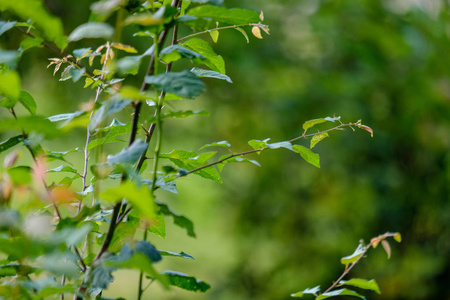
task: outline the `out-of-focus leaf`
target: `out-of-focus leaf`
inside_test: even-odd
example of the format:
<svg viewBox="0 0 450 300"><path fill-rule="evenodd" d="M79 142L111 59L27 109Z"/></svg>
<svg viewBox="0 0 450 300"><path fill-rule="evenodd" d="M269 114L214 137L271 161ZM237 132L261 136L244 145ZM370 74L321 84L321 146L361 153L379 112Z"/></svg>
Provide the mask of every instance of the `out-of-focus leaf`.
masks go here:
<svg viewBox="0 0 450 300"><path fill-rule="evenodd" d="M135 53L139 52L133 47L128 45L126 45L119 43L111 43L111 47L124 51L128 53Z"/></svg>
<svg viewBox="0 0 450 300"><path fill-rule="evenodd" d="M25 51L31 48L36 47L42 47L43 39L39 37L34 37L36 38L30 38L23 40L20 44L22 51Z"/></svg>
<svg viewBox="0 0 450 300"><path fill-rule="evenodd" d="M241 33L244 37L246 40L248 44L249 42L249 38L247 34L244 29L240 27L236 27L235 29Z"/></svg>
<svg viewBox="0 0 450 300"><path fill-rule="evenodd" d="M15 26L17 22L16 21L8 22L0 21L0 36L5 32L9 30Z"/></svg>
<svg viewBox="0 0 450 300"><path fill-rule="evenodd" d="M2 94L11 99L12 100L18 100L21 90L21 81L19 76L17 72L13 71L10 71L6 73L0 73L0 95Z"/></svg>
<svg viewBox="0 0 450 300"><path fill-rule="evenodd" d="M39 133L43 135L48 138L53 138L58 137L62 134L60 130L56 127L56 125L47 119L39 116L29 116L27 117L20 117L16 119L4 119L0 120L0 130L3 131L8 130L12 130L25 131L26 133L35 132Z"/></svg>
<svg viewBox="0 0 450 300"><path fill-rule="evenodd" d="M166 276L169 278L170 285L178 287L189 291L198 292L205 292L210 289L210 285L205 282L202 281L197 279L196 278L183 273L172 271L165 271L160 274Z"/></svg>
<svg viewBox="0 0 450 300"><path fill-rule="evenodd" d="M350 255L345 257L341 258L341 263L347 266L355 261L360 258L360 256L364 254L365 250L365 248L363 244L359 244L355 251Z"/></svg>
<svg viewBox="0 0 450 300"><path fill-rule="evenodd" d="M7 150L20 143L24 140L23 135L19 135L10 138L0 143L0 153Z"/></svg>
<svg viewBox="0 0 450 300"><path fill-rule="evenodd" d="M243 9L238 8L228 9L224 7L212 6L199 6L188 11L188 15L193 16L200 18L210 18L217 22L235 25L241 25L251 23L259 23L260 21L259 14L254 11Z"/></svg>
<svg viewBox="0 0 450 300"><path fill-rule="evenodd" d="M37 106L33 98L29 93L25 91L21 91L19 96L18 101L29 111L31 115L35 115L37 107Z"/></svg>
<svg viewBox="0 0 450 300"><path fill-rule="evenodd" d="M389 242L387 240L383 240L382 239L381 244L385 251L389 260L390 257L391 255L391 250Z"/></svg>
<svg viewBox="0 0 450 300"><path fill-rule="evenodd" d="M320 159L319 155L313 152L309 149L305 147L298 145L293 145L293 151L300 154L305 161L319 168L320 168Z"/></svg>
<svg viewBox="0 0 450 300"><path fill-rule="evenodd" d="M121 100L119 101L111 101L104 104L96 111L90 121L89 126L90 131L93 131L98 128L105 119L111 115L122 110L124 108L129 104L132 102L128 100Z"/></svg>
<svg viewBox="0 0 450 300"><path fill-rule="evenodd" d="M165 239L166 233L165 219L163 215L161 215L157 214L155 219L151 221L148 227L148 231Z"/></svg>
<svg viewBox="0 0 450 300"><path fill-rule="evenodd" d="M38 0L16 0L12 1L4 0L0 2L0 11L11 10L18 16L24 20L32 20L33 24L43 32L47 39L54 42L59 48L63 49L67 46L66 40L63 34L63 28L61 20L51 15L43 5L42 1Z"/></svg>
<svg viewBox="0 0 450 300"><path fill-rule="evenodd" d="M217 55L211 47L206 41L196 38L192 38L181 44L184 45L183 46L196 52L204 56L207 59L200 59L198 58L193 60L194 63L199 65L203 64L207 66L214 71L216 71L222 74L225 74L225 64L223 58L219 55Z"/></svg>
<svg viewBox="0 0 450 300"><path fill-rule="evenodd" d="M73 82L77 82L85 73L86 69L84 68L80 69L76 68L72 68L71 70L70 68L70 75L72 79Z"/></svg>
<svg viewBox="0 0 450 300"><path fill-rule="evenodd" d="M336 290L321 294L320 296L316 297L316 300L320 300L329 298L333 297L342 296L352 296L357 297L363 299L365 299L365 297L361 295L354 291L347 289L338 289L340 290Z"/></svg>
<svg viewBox="0 0 450 300"><path fill-rule="evenodd" d="M253 27L252 28L252 33L256 38L260 39L264 38L261 35L261 31L259 27L255 26Z"/></svg>
<svg viewBox="0 0 450 300"><path fill-rule="evenodd" d="M153 196L150 192L149 188L146 185L142 185L138 188L134 182L127 181L116 187L107 190L100 194L100 198L104 200L104 201L115 202L119 201L124 198L128 200L141 214L149 220L153 220L156 216Z"/></svg>
<svg viewBox="0 0 450 300"><path fill-rule="evenodd" d="M119 164L121 163L132 164L138 161L142 154L146 151L148 147L148 143L146 143L139 139L137 139L128 147L124 149L120 152L114 155L109 155L107 159L107 163L112 164Z"/></svg>
<svg viewBox="0 0 450 300"><path fill-rule="evenodd" d="M120 260L125 260L131 257L137 253L142 253L148 259L153 263L154 263L158 262L162 260L162 257L158 250L150 243L147 241L136 241L138 242L127 243L124 245L120 251L118 258Z"/></svg>
<svg viewBox="0 0 450 300"><path fill-rule="evenodd" d="M179 253L168 251L159 250L160 254L163 256L168 256L181 257L183 258L195 260L195 258L190 255L183 252Z"/></svg>
<svg viewBox="0 0 450 300"><path fill-rule="evenodd" d="M399 244L402 240L401 234L397 232L398 233L395 233L394 237L393 237L395 241L397 241Z"/></svg>
<svg viewBox="0 0 450 300"><path fill-rule="evenodd" d="M77 174L77 170L69 166L61 165L61 166L51 169L47 170L47 172L68 172Z"/></svg>
<svg viewBox="0 0 450 300"><path fill-rule="evenodd" d="M201 147L200 150L205 149L203 148L214 147L221 147L229 149L231 148L231 144L229 142L225 141L219 141L221 142L216 142L209 144L207 144Z"/></svg>
<svg viewBox="0 0 450 300"><path fill-rule="evenodd" d="M196 237L196 235L194 231L194 226L191 220L181 215L179 215L172 211L168 206L168 205L158 202L157 203L158 207L159 205L159 210L160 214L173 217L174 224L180 227L185 229L188 235L192 237Z"/></svg>
<svg viewBox="0 0 450 300"><path fill-rule="evenodd" d="M295 293L291 294L291 297L302 297L306 294L309 294L314 295L320 292L320 286L317 286L313 288L306 288L305 290Z"/></svg>
<svg viewBox="0 0 450 300"><path fill-rule="evenodd" d="M363 289L370 290L371 290L379 294L381 294L381 292L375 280L369 280L357 278L353 278L349 280L343 280L339 281L339 285L348 285Z"/></svg>
<svg viewBox="0 0 450 300"><path fill-rule="evenodd" d="M209 31L211 38L215 44L216 43L218 42L219 35L219 31L217 30L213 30Z"/></svg>
<svg viewBox="0 0 450 300"><path fill-rule="evenodd" d="M117 137L130 132L131 128L130 124L115 123L113 122L118 120L113 120L113 121L110 126L103 128L99 130L104 131L110 130L109 131L104 137L93 140L90 141L87 148L90 150L97 146L109 143L121 141L117 139Z"/></svg>
<svg viewBox="0 0 450 300"><path fill-rule="evenodd" d="M206 70L194 67L190 71L197 75L199 77L203 77L220 79L225 80L230 83L232 83L232 82L229 76L220 73L215 71L210 70Z"/></svg>
<svg viewBox="0 0 450 300"><path fill-rule="evenodd" d="M99 38L110 39L114 33L114 29L107 23L102 23L90 22L78 26L77 28L72 31L67 40L69 42L77 41L86 38Z"/></svg>
<svg viewBox="0 0 450 300"><path fill-rule="evenodd" d="M205 90L204 83L195 74L188 70L184 70L180 72L170 72L152 76L145 76L145 82L149 84L153 84L157 89L162 90L166 92L173 93L183 97L189 98L193 98L197 96Z"/></svg>

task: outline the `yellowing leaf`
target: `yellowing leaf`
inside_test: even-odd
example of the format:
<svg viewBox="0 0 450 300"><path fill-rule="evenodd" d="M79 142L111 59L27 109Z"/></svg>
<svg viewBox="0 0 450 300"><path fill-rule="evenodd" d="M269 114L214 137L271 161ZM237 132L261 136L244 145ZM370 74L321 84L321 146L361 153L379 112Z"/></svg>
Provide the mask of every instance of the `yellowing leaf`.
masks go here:
<svg viewBox="0 0 450 300"><path fill-rule="evenodd" d="M249 39L247 34L244 29L240 28L241 27L236 27L235 29L242 33L242 34L245 38L247 42L248 43L249 43Z"/></svg>
<svg viewBox="0 0 450 300"><path fill-rule="evenodd" d="M393 238L395 238L393 239L399 243L401 242L402 238L400 233L396 233Z"/></svg>
<svg viewBox="0 0 450 300"><path fill-rule="evenodd" d="M260 20L263 21L264 19L264 15L262 10L259 16Z"/></svg>
<svg viewBox="0 0 450 300"><path fill-rule="evenodd" d="M260 28L256 26L255 25L252 29L252 33L256 38L261 39L262 39L261 32Z"/></svg>
<svg viewBox="0 0 450 300"><path fill-rule="evenodd" d="M390 257L391 255L391 249L389 244L387 240L383 240L382 239L381 244L386 252L389 260Z"/></svg>
<svg viewBox="0 0 450 300"><path fill-rule="evenodd" d="M117 49L122 50L129 53L135 53L139 52L133 47L128 45L126 45L119 43L112 43L111 46Z"/></svg>
<svg viewBox="0 0 450 300"><path fill-rule="evenodd" d="M311 138L310 149L311 149L318 143L322 140L329 136L327 132L322 132L324 133L321 133L314 135L312 139Z"/></svg>
<svg viewBox="0 0 450 300"><path fill-rule="evenodd" d="M209 32L212 39L214 43L217 43L219 36L219 31L217 30L213 30Z"/></svg>

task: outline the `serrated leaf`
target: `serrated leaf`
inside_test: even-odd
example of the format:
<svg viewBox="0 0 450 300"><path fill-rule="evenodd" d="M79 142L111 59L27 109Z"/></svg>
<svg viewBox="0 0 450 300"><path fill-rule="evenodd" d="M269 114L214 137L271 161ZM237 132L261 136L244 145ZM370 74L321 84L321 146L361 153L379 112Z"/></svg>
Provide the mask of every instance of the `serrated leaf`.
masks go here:
<svg viewBox="0 0 450 300"><path fill-rule="evenodd" d="M178 287L189 291L198 292L205 292L210 289L210 285L200 280L196 279L196 278L183 273L172 271L165 271L160 274L168 277L170 284L170 285Z"/></svg>
<svg viewBox="0 0 450 300"><path fill-rule="evenodd" d="M365 297L352 290L346 289L338 289L340 290L336 290L321 294L320 296L316 297L316 300L320 300L329 298L333 297L342 296L352 296L357 297L361 299L366 299Z"/></svg>
<svg viewBox="0 0 450 300"><path fill-rule="evenodd" d="M188 70L184 70L180 72L170 72L152 76L145 76L145 82L149 84L153 84L157 89L162 90L169 93L173 93L178 95L182 97L190 98L191 99L197 96L205 90L204 84L198 76Z"/></svg>
<svg viewBox="0 0 450 300"><path fill-rule="evenodd" d="M103 23L89 22L78 26L77 28L72 31L67 40L69 42L77 41L86 38L103 38L107 40L111 38L114 33L114 29L108 23Z"/></svg>
<svg viewBox="0 0 450 300"><path fill-rule="evenodd" d="M211 47L206 41L196 38L192 38L181 44L184 45L183 46L196 52L204 56L206 59L198 59L200 58L192 59L194 63L199 65L203 64L207 66L214 71L216 71L222 74L225 74L225 64L223 58L219 55L217 55Z"/></svg>
<svg viewBox="0 0 450 300"><path fill-rule="evenodd" d="M212 30L208 33L210 33L211 38L215 44L216 43L217 43L219 36L219 31L217 30Z"/></svg>
<svg viewBox="0 0 450 300"><path fill-rule="evenodd" d="M37 107L37 106L33 98L28 92L22 91L21 90L18 101L20 103L25 107L23 108L27 109L30 113L31 115L35 115Z"/></svg>
<svg viewBox="0 0 450 300"><path fill-rule="evenodd" d="M387 240L383 240L382 239L381 244L385 251L389 260L390 257L391 255L391 250L389 242Z"/></svg>
<svg viewBox="0 0 450 300"><path fill-rule="evenodd" d="M199 150L201 150L205 148L212 147L221 147L229 149L231 148L231 144L229 142L225 141L218 141L220 142L216 142L209 144L207 144L201 147Z"/></svg>
<svg viewBox="0 0 450 300"><path fill-rule="evenodd" d="M309 149L305 147L298 145L293 145L293 151L300 154L303 159L309 163L319 168L320 168L320 159L319 155L313 152Z"/></svg>
<svg viewBox="0 0 450 300"><path fill-rule="evenodd" d="M313 288L307 288L302 291L295 293L291 294L291 297L302 297L306 294L309 294L314 295L320 292L320 286L317 286Z"/></svg>
<svg viewBox="0 0 450 300"><path fill-rule="evenodd" d="M191 220L190 220L184 216L176 214L176 213L171 210L168 206L168 205L158 202L157 203L158 207L159 205L159 213L166 216L171 216L175 225L180 227L186 230L188 236L196 238L196 235L194 231L194 225Z"/></svg>
<svg viewBox="0 0 450 300"><path fill-rule="evenodd" d="M347 266L352 263L359 259L364 253L365 252L365 248L363 244L359 244L358 246L352 254L341 258L341 263Z"/></svg>
<svg viewBox="0 0 450 300"><path fill-rule="evenodd" d="M160 254L163 256L181 257L186 259L190 259L195 260L195 258L190 255L183 252L179 253L168 251L159 250Z"/></svg>
<svg viewBox="0 0 450 300"><path fill-rule="evenodd" d="M205 5L207 6L199 6L188 11L188 15L197 17L198 18L210 18L217 22L229 24L234 25L241 25L251 23L256 23L260 22L259 15L257 12L249 10L237 8L229 9L224 7L212 6Z"/></svg>
<svg viewBox="0 0 450 300"><path fill-rule="evenodd" d="M259 39L263 39L263 37L261 35L261 31L259 27L255 26L253 26L251 32L252 30L252 33L255 37Z"/></svg>
<svg viewBox="0 0 450 300"><path fill-rule="evenodd" d="M318 143L327 137L329 137L329 134L326 132L322 132L324 133L321 133L314 135L312 139L311 138L310 149L311 149Z"/></svg>
<svg viewBox="0 0 450 300"><path fill-rule="evenodd" d="M12 100L16 100L19 98L21 90L21 81L19 76L17 72L13 71L10 71L6 73L0 73L0 95L2 94L11 99Z"/></svg>
<svg viewBox="0 0 450 300"><path fill-rule="evenodd" d="M202 55L196 52L186 48L180 45L172 45L165 48L160 52L161 58L164 62L169 63L179 60L181 58L186 58L193 59L197 58L202 59L202 60L206 58Z"/></svg>
<svg viewBox="0 0 450 300"><path fill-rule="evenodd" d="M348 285L360 288L362 289L371 290L379 294L381 294L381 292L375 280L369 280L357 278L353 278L349 280L343 280L339 281L339 285Z"/></svg>
<svg viewBox="0 0 450 300"><path fill-rule="evenodd" d="M139 159L146 151L148 147L148 143L143 142L142 140L138 139L133 142L130 146L124 149L120 152L114 155L109 155L107 159L107 163L112 164L119 164L123 163L128 164L132 164L136 163Z"/></svg>
<svg viewBox="0 0 450 300"><path fill-rule="evenodd" d="M0 143L0 153L9 149L22 142L23 142L24 138L23 135L19 135L10 138Z"/></svg>
<svg viewBox="0 0 450 300"><path fill-rule="evenodd" d="M135 183L127 181L116 187L111 188L101 193L100 198L105 201L112 202L117 202L124 198L128 200L141 214L149 220L153 220L156 216L154 204L154 200L153 196L150 192L149 188L145 185L142 185L138 188Z"/></svg>
<svg viewBox="0 0 450 300"><path fill-rule="evenodd" d="M241 33L244 37L246 40L248 44L249 42L249 38L247 34L244 29L240 27L236 27L235 29Z"/></svg>
<svg viewBox="0 0 450 300"><path fill-rule="evenodd" d="M194 67L190 71L197 75L199 77L203 77L220 79L225 80L231 83L233 83L232 82L229 76L220 73L215 71L210 70L206 70Z"/></svg>

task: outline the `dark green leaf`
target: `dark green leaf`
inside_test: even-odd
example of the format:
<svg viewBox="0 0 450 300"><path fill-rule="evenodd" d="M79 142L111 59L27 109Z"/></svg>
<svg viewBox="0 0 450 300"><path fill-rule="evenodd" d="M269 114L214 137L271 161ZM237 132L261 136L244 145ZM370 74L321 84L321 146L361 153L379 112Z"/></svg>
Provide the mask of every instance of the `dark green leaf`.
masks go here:
<svg viewBox="0 0 450 300"><path fill-rule="evenodd" d="M365 299L365 297L361 295L354 291L346 289L338 289L340 290L336 290L321 294L320 296L316 297L316 300L320 300L325 299L332 297L341 296L352 296L357 297L361 299Z"/></svg>
<svg viewBox="0 0 450 300"><path fill-rule="evenodd" d="M65 254L52 254L50 255L46 255L42 267L43 269L48 271L57 276L65 275L72 278L77 276L81 274L77 265L77 258L75 254L71 255Z"/></svg>
<svg viewBox="0 0 450 300"><path fill-rule="evenodd" d="M320 286L317 286L313 288L306 288L305 290L295 293L291 294L291 297L302 297L306 294L309 294L314 295L320 292Z"/></svg>
<svg viewBox="0 0 450 300"><path fill-rule="evenodd" d="M20 143L24 140L23 135L19 135L10 138L0 143L0 153L7 150Z"/></svg>
<svg viewBox="0 0 450 300"><path fill-rule="evenodd" d="M249 10L237 8L232 9L228 9L224 7L210 6L199 6L188 11L188 15L200 18L211 18L215 21L222 23L230 24L235 25L241 25L251 23L258 23L261 21L259 17L259 13Z"/></svg>
<svg viewBox="0 0 450 300"><path fill-rule="evenodd" d="M22 91L21 90L18 101L29 111L31 115L35 115L37 107L37 106L33 98L28 92Z"/></svg>
<svg viewBox="0 0 450 300"><path fill-rule="evenodd" d="M353 278L349 280L343 280L339 281L339 285L348 285L363 289L370 290L371 290L379 294L381 294L381 292L375 280L369 280L357 278Z"/></svg>
<svg viewBox="0 0 450 300"><path fill-rule="evenodd" d="M300 154L305 161L319 168L320 168L320 159L319 155L313 152L309 149L305 147L298 145L293 145L293 151Z"/></svg>
<svg viewBox="0 0 450 300"><path fill-rule="evenodd" d="M173 93L183 97L189 98L193 98L197 96L205 90L204 83L193 73L188 70L184 70L181 72L170 72L157 75L153 76L145 76L145 82L149 84L153 84L157 89L162 90L169 93Z"/></svg>
<svg viewBox="0 0 450 300"><path fill-rule="evenodd" d="M136 163L139 159L146 151L148 147L148 143L143 142L142 140L138 139L133 142L130 146L124 149L120 152L117 154L113 155L109 155L107 159L107 163L112 164L119 164L123 163L128 164L132 164Z"/></svg>
<svg viewBox="0 0 450 300"><path fill-rule="evenodd" d="M222 74L225 74L225 64L223 58L219 55L217 55L211 47L209 43L201 39L196 38L192 38L181 44L184 45L183 46L196 52L204 56L207 59L194 59L193 62L200 65L203 64L207 66L214 71L216 71Z"/></svg>
<svg viewBox="0 0 450 300"><path fill-rule="evenodd" d="M199 77L203 77L220 79L225 80L230 83L232 83L232 82L229 76L220 73L215 71L210 70L206 70L194 67L190 70Z"/></svg>
<svg viewBox="0 0 450 300"><path fill-rule="evenodd" d="M186 48L180 45L172 45L165 48L160 52L161 58L164 62L169 63L179 60L181 58L186 58L193 59L197 58L201 59L205 59L206 58L202 55L196 52Z"/></svg>
<svg viewBox="0 0 450 300"><path fill-rule="evenodd" d="M114 29L110 25L105 23L100 23L90 22L81 25L76 28L69 36L67 40L68 42L77 41L81 39L88 38L99 38L110 39L114 33Z"/></svg>
<svg viewBox="0 0 450 300"><path fill-rule="evenodd" d="M179 253L168 251L159 250L160 254L163 256L170 256L181 257L183 258L195 260L195 258L190 255L187 254L183 252Z"/></svg>
<svg viewBox="0 0 450 300"><path fill-rule="evenodd" d="M188 236L195 237L196 237L194 230L194 226L192 222L187 218L183 216L179 215L175 213L165 204L158 202L157 203L158 207L159 205L159 210L160 214L173 217L174 223L176 225L182 228L186 229Z"/></svg>
<svg viewBox="0 0 450 300"><path fill-rule="evenodd" d="M205 292L210 289L210 285L202 281L197 279L194 277L187 275L183 273L172 271L165 271L160 274L166 276L169 278L170 285L172 285L189 291L198 292Z"/></svg>
<svg viewBox="0 0 450 300"><path fill-rule="evenodd" d="M68 172L77 174L77 170L69 166L61 165L59 167L47 170L47 172Z"/></svg>
<svg viewBox="0 0 450 300"><path fill-rule="evenodd" d="M134 243L127 243L124 245L120 251L118 258L120 260L126 260L128 259L137 253L141 253L145 255L145 257L151 261L153 264L162 260L162 256L161 255L158 251L152 244L147 241L138 241Z"/></svg>

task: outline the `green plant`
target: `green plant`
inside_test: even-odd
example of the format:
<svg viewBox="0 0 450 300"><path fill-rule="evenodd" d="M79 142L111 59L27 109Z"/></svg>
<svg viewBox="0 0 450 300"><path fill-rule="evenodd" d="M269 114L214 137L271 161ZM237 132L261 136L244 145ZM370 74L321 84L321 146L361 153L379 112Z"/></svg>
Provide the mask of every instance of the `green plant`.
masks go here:
<svg viewBox="0 0 450 300"><path fill-rule="evenodd" d="M110 0L91 4L91 22L81 24L66 38L61 20L55 17L37 0L0 0L0 10L9 12L18 17L19 21L4 20L0 21L0 35L16 28L28 37L21 42L18 50L0 51L0 105L10 112L11 118L0 120L0 130L16 132L0 144L0 153L22 144L32 156L32 165L18 164L19 152L13 151L6 156L1 177L0 242L0 260L1 294L16 298L43 298L55 295L73 294L75 299L95 297L102 300L101 293L113 280L111 273L118 269L137 269L141 274L137 287L139 300L144 292L144 275L166 287L175 286L191 291L204 292L209 289L209 285L188 275L172 271L159 272L154 264L167 255L191 260L191 255L156 249L148 240L148 233L165 237L165 218L169 217L191 237L195 237L193 222L171 210L167 204L160 201L164 196L156 191L176 192L176 180L192 174L221 183L220 171L227 164L233 162L259 163L244 156L272 149L285 148L301 155L308 162L320 168L319 156L310 150L332 132L356 127L373 133L371 128L359 122L341 123L340 117L328 117L304 122L302 135L283 142L269 143L269 139L250 141L251 150L234 152L227 140L204 145L200 150L212 147L224 148L227 154L217 157L218 151L198 153L185 149L162 153L164 120L209 114L204 111L176 111L174 100L193 99L205 90L202 77L232 81L225 73L224 61L206 41L196 36L208 33L214 43L218 42L220 30L235 28L249 41L245 28L250 27L255 38L262 38L261 31L269 33L268 27L263 24L263 15L250 10L224 8L219 1L132 1ZM42 46L49 48L59 57L51 58L49 66L54 67L54 75L61 70L61 80L85 81L84 88L95 89L95 100L86 102L82 110L47 117L36 115L37 106L31 95L21 89L21 78L16 68L23 51ZM84 128L86 132L85 145L62 152L53 151L43 146L46 141L70 134L77 128ZM122 42L123 27L131 28L136 36L147 37L149 48L138 56L136 48ZM102 147L109 143L121 143L120 137L126 135L128 139L120 152L106 156ZM86 38L106 41L91 47L66 50ZM172 71L173 63L189 59L195 67L176 72ZM84 155L83 164L72 166L67 157L71 152ZM314 125L339 122L335 127L312 133L307 133ZM193 33L178 38L179 27L193 28ZM16 104L21 104L30 114L23 116L16 114ZM297 140L311 138L309 148L293 143ZM139 89L127 79L143 77ZM140 66L146 59L150 60L145 74L140 73ZM129 118L123 123L117 113L129 112ZM113 14L116 20L114 28L106 22ZM48 164L55 161L63 162L55 168L47 168ZM136 237L141 229L143 238ZM203 64L210 69L197 68ZM162 165L161 160L172 163Z"/></svg>

